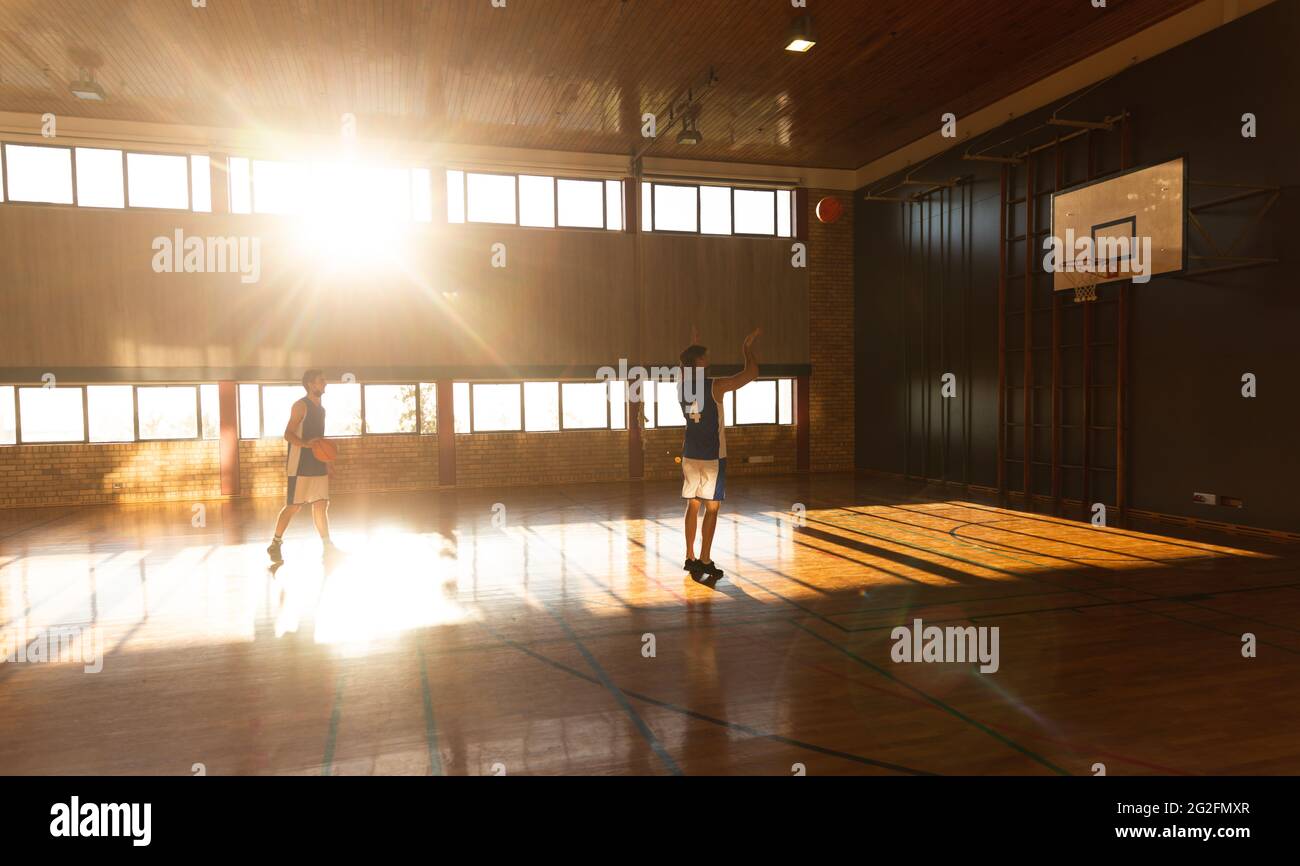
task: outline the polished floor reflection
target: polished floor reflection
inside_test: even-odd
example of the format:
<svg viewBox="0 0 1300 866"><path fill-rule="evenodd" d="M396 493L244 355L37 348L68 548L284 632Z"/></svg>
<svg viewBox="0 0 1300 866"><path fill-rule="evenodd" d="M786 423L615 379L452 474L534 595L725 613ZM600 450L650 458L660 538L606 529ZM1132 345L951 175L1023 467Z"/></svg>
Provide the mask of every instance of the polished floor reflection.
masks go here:
<svg viewBox="0 0 1300 866"><path fill-rule="evenodd" d="M301 518L286 537L284 566L269 570L264 551L278 501L2 511L0 524L0 773L119 774L1069 774L1131 774L1300 773L1300 546L1153 524L1112 530L1004 509L939 487L847 476L734 479L718 530L714 557L728 574L711 586L682 573L681 504L672 482L346 496L332 506L336 542L347 554L325 564L309 521ZM894 627L929 625L999 629L997 672L967 662L896 663Z"/></svg>

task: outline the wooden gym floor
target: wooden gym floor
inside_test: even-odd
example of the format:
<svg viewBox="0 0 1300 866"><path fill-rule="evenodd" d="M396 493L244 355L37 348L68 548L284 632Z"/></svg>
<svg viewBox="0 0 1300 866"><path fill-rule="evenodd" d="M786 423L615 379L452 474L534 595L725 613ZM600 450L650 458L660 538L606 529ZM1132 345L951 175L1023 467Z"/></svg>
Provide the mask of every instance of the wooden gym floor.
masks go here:
<svg viewBox="0 0 1300 866"><path fill-rule="evenodd" d="M335 539L349 554L326 569L305 512L286 536L286 564L272 575L264 553L278 500L208 504L205 526L193 527L191 504L0 511L0 629L33 637L54 625L98 627L104 651L102 672L86 674L79 662L0 664L0 772L7 774L791 774L800 763L808 774L1094 774L1197 774L1300 774L1300 547L1153 524L1122 531L1015 512L940 487L842 475L731 480L714 555L728 575L711 588L682 573L681 505L674 482L342 496L332 507ZM998 626L1001 669L984 675L968 664L894 664L889 631L918 617L928 625ZM1258 638L1258 657L1242 658L1241 638L1248 631ZM806 525L797 528L785 515L796 501L806 506ZM642 655L646 635L654 635L654 658Z"/></svg>

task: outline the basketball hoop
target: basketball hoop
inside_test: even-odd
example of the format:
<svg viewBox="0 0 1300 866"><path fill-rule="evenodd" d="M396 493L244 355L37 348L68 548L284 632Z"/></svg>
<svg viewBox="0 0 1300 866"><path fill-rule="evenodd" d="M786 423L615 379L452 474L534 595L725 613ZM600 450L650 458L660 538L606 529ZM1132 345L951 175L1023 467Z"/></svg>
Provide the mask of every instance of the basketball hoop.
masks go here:
<svg viewBox="0 0 1300 866"><path fill-rule="evenodd" d="M1075 303L1095 302L1098 298L1097 289L1101 283L1119 278L1119 272L1106 270L1084 270L1068 269L1060 272L1067 289L1073 289Z"/></svg>

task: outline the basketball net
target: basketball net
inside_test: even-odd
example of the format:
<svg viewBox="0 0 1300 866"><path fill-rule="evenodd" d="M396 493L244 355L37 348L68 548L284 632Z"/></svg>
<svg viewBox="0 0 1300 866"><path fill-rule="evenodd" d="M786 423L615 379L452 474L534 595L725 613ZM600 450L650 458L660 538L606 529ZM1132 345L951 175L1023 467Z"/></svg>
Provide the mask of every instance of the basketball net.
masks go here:
<svg viewBox="0 0 1300 866"><path fill-rule="evenodd" d="M1120 278L1119 270L1097 269L1098 270L1068 268L1059 272L1063 280L1069 289L1073 289L1075 303L1093 302L1097 300L1097 289L1101 283Z"/></svg>

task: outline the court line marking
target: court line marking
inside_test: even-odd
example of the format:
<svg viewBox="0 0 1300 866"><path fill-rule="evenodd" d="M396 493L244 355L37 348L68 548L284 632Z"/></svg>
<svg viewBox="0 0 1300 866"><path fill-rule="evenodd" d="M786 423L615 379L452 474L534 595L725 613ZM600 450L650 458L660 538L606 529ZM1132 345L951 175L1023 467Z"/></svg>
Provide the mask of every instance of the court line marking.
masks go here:
<svg viewBox="0 0 1300 866"><path fill-rule="evenodd" d="M956 709L948 704L899 678L846 648L817 633L796 621L791 621L792 625L886 678L921 696L930 703L1046 767L1059 775L1070 776L1069 772L1055 765L1045 758Z"/></svg>
<svg viewBox="0 0 1300 866"><path fill-rule="evenodd" d="M438 743L436 722L433 709L431 693L425 660L425 656L417 633L416 640L425 724L425 736L430 758L430 766L429 775L436 776L443 776L444 772Z"/></svg>
<svg viewBox="0 0 1300 866"><path fill-rule="evenodd" d="M870 758L809 743L715 717L631 690L625 690L624 694L633 699L702 721L744 733L750 736L774 741L826 755L910 775L936 776L940 774ZM489 631L501 644L594 685L600 684L596 679L549 657L507 637L485 622L478 624Z"/></svg>
<svg viewBox="0 0 1300 866"><path fill-rule="evenodd" d="M332 769L341 717L341 708L346 682L346 673L341 668L336 678L335 693L334 701L327 733L325 752L323 758L321 776L332 776Z"/></svg>
<svg viewBox="0 0 1300 866"><path fill-rule="evenodd" d="M683 774L671 756L643 718L639 715L623 693L614 683L586 646L561 615L556 612L552 603L533 594L533 596L561 627L606 689L619 705L656 755L672 775L678 776ZM598 581L584 569L570 563L569 558L562 549L556 549L557 554L566 571L572 569L599 586ZM543 544L551 545L534 530L527 527L520 527L522 532L539 538ZM528 589L524 587L525 598L529 593ZM629 605L629 610L636 609ZM617 596L609 589L611 595Z"/></svg>

